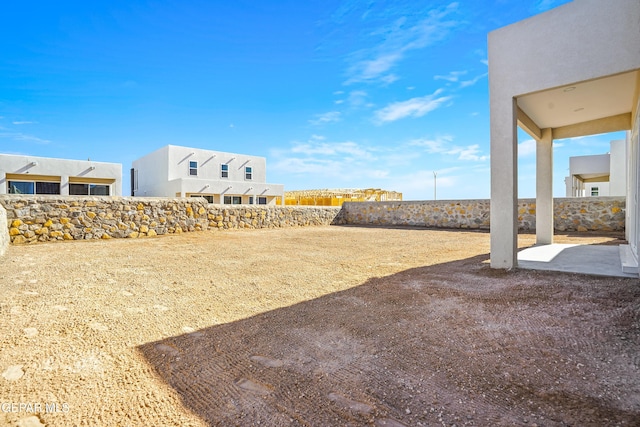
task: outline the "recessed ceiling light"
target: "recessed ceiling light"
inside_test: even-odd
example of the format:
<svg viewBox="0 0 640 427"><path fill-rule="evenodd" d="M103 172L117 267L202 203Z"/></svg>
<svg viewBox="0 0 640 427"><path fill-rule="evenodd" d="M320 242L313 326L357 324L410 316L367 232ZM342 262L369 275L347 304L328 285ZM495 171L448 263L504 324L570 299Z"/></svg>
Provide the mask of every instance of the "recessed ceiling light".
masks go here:
<svg viewBox="0 0 640 427"><path fill-rule="evenodd" d="M574 112L578 112L584 110L584 108L582 107L575 109Z"/></svg>
<svg viewBox="0 0 640 427"><path fill-rule="evenodd" d="M570 86L572 87L568 87L563 90L565 92L569 92L574 90L577 88L574 86Z"/></svg>

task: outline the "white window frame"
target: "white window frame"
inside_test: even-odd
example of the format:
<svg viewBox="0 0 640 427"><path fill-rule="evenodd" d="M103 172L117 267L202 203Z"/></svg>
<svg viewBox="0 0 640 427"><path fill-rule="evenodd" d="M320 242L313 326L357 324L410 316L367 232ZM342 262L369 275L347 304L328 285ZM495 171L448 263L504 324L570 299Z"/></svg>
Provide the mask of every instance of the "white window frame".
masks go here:
<svg viewBox="0 0 640 427"><path fill-rule="evenodd" d="M229 178L229 169L228 164L221 164L221 178ZM226 170L225 168L226 166Z"/></svg>
<svg viewBox="0 0 640 427"><path fill-rule="evenodd" d="M189 176L198 176L198 162L196 161L189 161Z"/></svg>
<svg viewBox="0 0 640 427"><path fill-rule="evenodd" d="M248 166L246 166L245 169L245 180L252 180L252 167Z"/></svg>

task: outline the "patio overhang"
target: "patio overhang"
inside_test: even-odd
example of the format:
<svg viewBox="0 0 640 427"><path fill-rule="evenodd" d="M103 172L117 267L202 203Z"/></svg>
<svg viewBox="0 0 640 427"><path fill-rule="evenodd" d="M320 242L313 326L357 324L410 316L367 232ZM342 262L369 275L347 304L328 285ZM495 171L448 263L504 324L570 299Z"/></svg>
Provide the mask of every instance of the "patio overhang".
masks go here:
<svg viewBox="0 0 640 427"><path fill-rule="evenodd" d="M536 140L542 139L542 129L552 128L552 139L569 138L620 131L630 130L632 126L632 112L634 104L634 94L638 91L637 84L640 71L637 70L584 82L577 82L559 87L516 97L518 125Z"/></svg>

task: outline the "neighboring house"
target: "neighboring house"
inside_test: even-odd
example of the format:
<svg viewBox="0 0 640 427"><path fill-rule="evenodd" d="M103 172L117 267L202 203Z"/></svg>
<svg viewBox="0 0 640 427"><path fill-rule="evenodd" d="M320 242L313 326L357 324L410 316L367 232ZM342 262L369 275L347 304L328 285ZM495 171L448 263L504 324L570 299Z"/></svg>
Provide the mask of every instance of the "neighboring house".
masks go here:
<svg viewBox="0 0 640 427"><path fill-rule="evenodd" d="M88 195L121 196L122 181L122 164L100 162L63 159L7 154L0 154L0 194L68 195Z"/></svg>
<svg viewBox="0 0 640 427"><path fill-rule="evenodd" d="M565 178L566 190L566 197L624 196L627 190L626 185L627 180L626 169L626 144L625 140L610 141L610 153L598 155L575 156L569 158L570 168L570 175Z"/></svg>
<svg viewBox="0 0 640 427"><path fill-rule="evenodd" d="M284 202L284 185L266 183L266 159L261 157L178 146L168 145L134 161L131 170L131 196L179 197L203 197L211 203L222 204L250 204L273 205Z"/></svg>
<svg viewBox="0 0 640 427"><path fill-rule="evenodd" d="M618 0L611 2L599 0L575 0L543 13L489 33L488 44L491 138L491 267L509 269L517 266L518 192L517 148L518 140L516 127L519 126L536 140L536 243L540 245L553 243L553 140L620 131L626 131L626 170L628 174L626 198L626 235L629 245L620 249L624 253L623 272L637 272L640 237L640 76L640 0Z"/></svg>

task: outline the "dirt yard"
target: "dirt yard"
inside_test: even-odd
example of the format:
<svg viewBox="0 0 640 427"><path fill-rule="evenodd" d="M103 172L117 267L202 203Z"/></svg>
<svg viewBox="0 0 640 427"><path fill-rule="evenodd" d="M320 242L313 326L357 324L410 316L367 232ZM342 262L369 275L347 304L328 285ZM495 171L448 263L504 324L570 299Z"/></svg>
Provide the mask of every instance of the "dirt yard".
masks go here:
<svg viewBox="0 0 640 427"><path fill-rule="evenodd" d="M526 271L505 272L488 269L489 235L485 233L383 228L319 227L291 229L192 233L148 239L57 243L12 247L0 261L0 425L47 426L441 426L591 426L640 425L640 281ZM612 237L558 237L560 242L616 243ZM521 246L532 245L535 236L521 236Z"/></svg>

